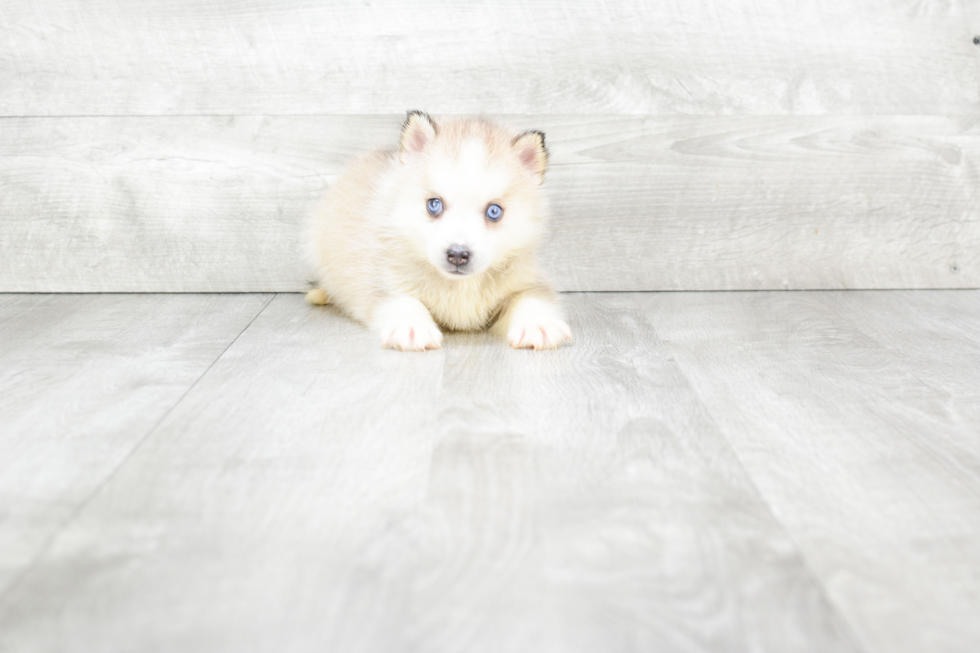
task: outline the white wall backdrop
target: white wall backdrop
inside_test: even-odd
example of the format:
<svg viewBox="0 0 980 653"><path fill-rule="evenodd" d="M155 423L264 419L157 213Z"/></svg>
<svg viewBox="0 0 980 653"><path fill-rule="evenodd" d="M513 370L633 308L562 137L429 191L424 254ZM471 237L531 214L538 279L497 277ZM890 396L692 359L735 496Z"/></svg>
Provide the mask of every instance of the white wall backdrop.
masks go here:
<svg viewBox="0 0 980 653"><path fill-rule="evenodd" d="M411 6L398 2L123 0L5 0L0 13L0 291L286 291L303 289L307 275L297 257L298 226L318 195L335 179L346 160L367 147L394 143L404 110L420 108L435 114L486 113L518 128L545 129L553 160L547 179L555 207L554 234L543 256L559 287L568 290L980 287L980 49L980 1L871 0L860 3L794 0L709 0L646 2L432 2Z"/></svg>

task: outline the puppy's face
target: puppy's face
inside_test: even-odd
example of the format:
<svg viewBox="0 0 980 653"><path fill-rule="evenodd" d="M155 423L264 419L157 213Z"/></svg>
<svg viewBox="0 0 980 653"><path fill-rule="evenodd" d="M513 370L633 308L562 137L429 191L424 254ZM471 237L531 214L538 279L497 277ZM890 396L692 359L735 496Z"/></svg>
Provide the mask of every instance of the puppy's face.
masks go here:
<svg viewBox="0 0 980 653"><path fill-rule="evenodd" d="M500 129L481 121L456 122L437 127L425 114L411 113L403 130L401 158L405 171L405 190L401 208L410 238L433 266L446 278L457 280L477 275L534 246L542 232L546 209L539 188L547 163L543 134L531 132L515 137Z"/></svg>

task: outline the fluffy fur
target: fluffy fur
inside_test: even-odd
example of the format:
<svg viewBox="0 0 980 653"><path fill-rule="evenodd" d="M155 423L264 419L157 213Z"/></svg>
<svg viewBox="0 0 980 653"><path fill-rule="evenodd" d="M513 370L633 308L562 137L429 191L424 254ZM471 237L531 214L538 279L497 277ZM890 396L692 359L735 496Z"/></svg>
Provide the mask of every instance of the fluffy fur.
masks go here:
<svg viewBox="0 0 980 653"><path fill-rule="evenodd" d="M425 113L410 112L403 128L399 148L372 152L351 163L311 217L306 234L307 257L317 273L316 287L306 295L313 304L331 303L376 331L384 347L406 350L441 348L441 327L452 330L493 329L515 348L555 348L572 338L554 293L539 273L533 257L548 220L548 204L540 187L548 163L543 133L513 134L484 120L450 120L436 124ZM495 204L503 209L498 221L487 218L488 207ZM428 208L432 199L439 199L441 212L434 216Z"/></svg>

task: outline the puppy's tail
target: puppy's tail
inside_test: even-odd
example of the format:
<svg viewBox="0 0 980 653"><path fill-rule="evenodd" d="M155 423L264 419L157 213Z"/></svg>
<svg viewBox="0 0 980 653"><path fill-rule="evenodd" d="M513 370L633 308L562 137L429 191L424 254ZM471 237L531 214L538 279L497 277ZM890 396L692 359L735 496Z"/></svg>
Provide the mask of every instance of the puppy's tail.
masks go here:
<svg viewBox="0 0 980 653"><path fill-rule="evenodd" d="M309 303L317 305L324 305L329 304L329 298L323 290L318 288L313 288L306 293L305 298Z"/></svg>

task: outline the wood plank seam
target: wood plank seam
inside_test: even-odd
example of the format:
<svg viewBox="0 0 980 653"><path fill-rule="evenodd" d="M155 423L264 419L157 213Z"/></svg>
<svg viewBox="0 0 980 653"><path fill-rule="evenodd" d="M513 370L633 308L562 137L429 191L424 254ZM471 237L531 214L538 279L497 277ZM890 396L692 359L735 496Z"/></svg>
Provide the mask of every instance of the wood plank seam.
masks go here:
<svg viewBox="0 0 980 653"><path fill-rule="evenodd" d="M816 587L827 606L836 625L854 649L866 653L871 653L871 649L859 637L854 627L844 615L842 610L832 599L822 578L815 572L798 540L788 525L779 519L771 504L760 490L756 481L745 464L731 440L723 423L716 418L710 403L703 398L699 386L688 375L681 362L674 360L673 364L701 405L707 415L715 426L731 456L744 476L758 500L774 524L778 525L782 533L792 545L799 564L814 587ZM660 336L654 324L648 321L650 328L669 350L670 342Z"/></svg>
<svg viewBox="0 0 980 653"><path fill-rule="evenodd" d="M957 550L957 534L975 532L976 520L963 521L960 506L976 506L976 423L955 408L964 406L964 388L957 395L921 379L916 367L838 307L831 299L847 297L856 311L872 310L874 293L823 293L813 296L755 295L728 306L691 293L688 299L667 296L649 305L657 312L652 321L666 332L665 340L716 422L726 422L725 438L743 453L743 466L754 471L753 482L771 498L763 503L782 517L812 569L823 575L838 611L850 617L851 630L874 651L898 624L885 628L888 617L909 613L898 601L878 610L861 590L891 594L898 587L915 588L905 600L923 595L923 604L941 606L940 596L962 612L935 609L919 627L904 625L904 638L914 646L942 640L950 624L964 632L972 628L964 618L975 592L967 580L961 585L931 581L945 573L953 579L977 557L968 553L948 564L921 553L934 550L927 542L932 536L936 553ZM881 526L890 519L868 512L868 506L878 506L883 495L919 518L924 543L902 533L891 558L883 555L881 566L862 564L848 568L849 555L862 544L874 552L895 537ZM932 506L919 506L916 487L934 478L945 495ZM821 462L804 477L793 477L794 465L778 461L789 454ZM849 511L841 501L841 487L858 490L850 495L860 507ZM888 457L875 474L869 452L876 449ZM759 353L769 364L738 364ZM887 324L902 333L902 319L892 315ZM887 293L902 307L901 295ZM971 316L962 316L965 324L975 323ZM933 650L969 650L938 646ZM944 642L957 642L955 633ZM782 314L766 313L776 307Z"/></svg>
<svg viewBox="0 0 980 653"><path fill-rule="evenodd" d="M29 575L57 539L78 517L110 481L123 467L195 387L273 301L277 293L273 293L246 325L211 362L207 367L185 390L136 443L117 465L100 481L51 534L38 549L32 559L6 588L0 598L0 608L5 606L18 587ZM46 294L44 293L29 293L33 294Z"/></svg>

